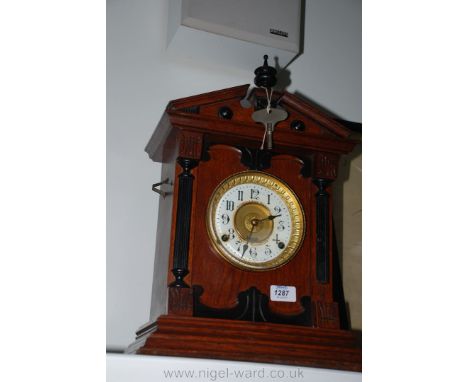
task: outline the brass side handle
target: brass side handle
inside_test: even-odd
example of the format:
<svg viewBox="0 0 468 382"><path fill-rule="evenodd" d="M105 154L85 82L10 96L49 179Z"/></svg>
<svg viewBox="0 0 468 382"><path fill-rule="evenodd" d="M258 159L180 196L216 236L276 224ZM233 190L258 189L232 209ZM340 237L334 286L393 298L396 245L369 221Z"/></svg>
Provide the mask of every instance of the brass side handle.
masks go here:
<svg viewBox="0 0 468 382"><path fill-rule="evenodd" d="M164 198L171 193L169 192L167 192L160 189L158 189L158 187L164 184L167 184L171 186L174 184L168 179L170 178L166 178L166 179L160 182L156 183L152 185L152 190L160 195Z"/></svg>

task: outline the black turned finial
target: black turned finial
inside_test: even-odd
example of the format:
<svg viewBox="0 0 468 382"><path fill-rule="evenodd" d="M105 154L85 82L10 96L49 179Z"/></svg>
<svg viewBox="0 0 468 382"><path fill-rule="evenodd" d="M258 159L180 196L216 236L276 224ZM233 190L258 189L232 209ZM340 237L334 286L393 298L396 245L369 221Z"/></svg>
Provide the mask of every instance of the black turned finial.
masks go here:
<svg viewBox="0 0 468 382"><path fill-rule="evenodd" d="M277 71L272 67L268 65L268 55L264 55L264 62L263 66L258 67L254 72L255 76L254 82L257 87L271 88L275 86L277 81L276 77Z"/></svg>

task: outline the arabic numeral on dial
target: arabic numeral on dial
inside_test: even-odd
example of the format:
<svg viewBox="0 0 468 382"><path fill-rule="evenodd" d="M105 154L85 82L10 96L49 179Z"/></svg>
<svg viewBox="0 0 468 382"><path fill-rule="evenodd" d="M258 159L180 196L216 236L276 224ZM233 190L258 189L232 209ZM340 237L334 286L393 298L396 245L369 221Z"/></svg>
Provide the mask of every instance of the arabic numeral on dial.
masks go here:
<svg viewBox="0 0 468 382"><path fill-rule="evenodd" d="M285 229L284 222L285 221L280 221L279 220L278 225L277 229L280 231L283 231Z"/></svg>
<svg viewBox="0 0 468 382"><path fill-rule="evenodd" d="M277 214L281 213L281 208L279 206L275 206L274 209L274 210L276 213Z"/></svg>
<svg viewBox="0 0 468 382"><path fill-rule="evenodd" d="M221 219L222 223L226 225L227 224L229 223L230 219L228 215L224 213L224 214L221 215Z"/></svg>
<svg viewBox="0 0 468 382"><path fill-rule="evenodd" d="M241 250L241 242L237 240L234 242L234 246L235 245L237 251L240 252Z"/></svg>
<svg viewBox="0 0 468 382"><path fill-rule="evenodd" d="M256 249L252 247L253 248L250 248L249 252L251 256L256 256L257 254L257 253Z"/></svg>
<svg viewBox="0 0 468 382"><path fill-rule="evenodd" d="M258 200L259 198L259 190L255 189L252 189L250 190L251 194L251 199L253 199Z"/></svg>
<svg viewBox="0 0 468 382"><path fill-rule="evenodd" d="M226 200L226 211L233 211L234 209L234 201L228 200Z"/></svg>
<svg viewBox="0 0 468 382"><path fill-rule="evenodd" d="M238 190L238 201L243 201L243 192L242 190Z"/></svg>
<svg viewBox="0 0 468 382"><path fill-rule="evenodd" d="M230 238L230 239L234 239L235 237L234 230L235 229L231 228L229 229L228 230L228 234Z"/></svg>
<svg viewBox="0 0 468 382"><path fill-rule="evenodd" d="M267 204L270 205L271 194L268 194L267 197Z"/></svg>
<svg viewBox="0 0 468 382"><path fill-rule="evenodd" d="M264 252L266 256L270 256L272 252L270 248L268 246L266 247Z"/></svg>

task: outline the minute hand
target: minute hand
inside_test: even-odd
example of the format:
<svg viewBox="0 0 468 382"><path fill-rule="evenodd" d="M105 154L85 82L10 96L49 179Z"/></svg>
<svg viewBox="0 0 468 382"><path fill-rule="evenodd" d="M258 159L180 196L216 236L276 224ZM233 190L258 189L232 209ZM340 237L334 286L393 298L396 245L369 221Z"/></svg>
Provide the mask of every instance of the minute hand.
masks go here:
<svg viewBox="0 0 468 382"><path fill-rule="evenodd" d="M272 220L276 218L277 217L281 216L281 214L277 215L271 215L263 219L258 220L258 222L262 222L268 220Z"/></svg>

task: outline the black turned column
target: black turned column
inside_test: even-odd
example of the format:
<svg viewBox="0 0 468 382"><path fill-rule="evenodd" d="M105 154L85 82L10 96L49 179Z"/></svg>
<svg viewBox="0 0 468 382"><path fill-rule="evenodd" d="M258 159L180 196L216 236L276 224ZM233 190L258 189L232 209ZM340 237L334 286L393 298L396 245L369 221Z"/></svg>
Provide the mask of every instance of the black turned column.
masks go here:
<svg viewBox="0 0 468 382"><path fill-rule="evenodd" d="M193 176L190 171L198 164L198 160L179 157L177 160L178 164L182 167L183 171L179 176L178 201L177 208L174 246L173 267L172 272L175 277L175 281L170 284L169 287L185 288L189 287L183 279L189 273L188 266L189 239L190 235L190 225L192 206Z"/></svg>
<svg viewBox="0 0 468 382"><path fill-rule="evenodd" d="M331 184L331 180L320 178L316 178L313 183L318 186L318 190L316 194L316 272L316 278L319 283L329 283L329 270L330 266L329 257L330 229L329 210L329 194L326 190L326 187Z"/></svg>
<svg viewBox="0 0 468 382"><path fill-rule="evenodd" d="M314 322L313 326L321 328L334 329L340 329L340 321L338 305L334 298L333 292L334 284L342 281L333 278L332 233L332 190L331 186L337 175L339 159L338 155L334 153L324 152L318 152L314 154L313 173L313 182L316 186L315 201L315 232L316 236L315 259L315 270L312 301L314 316Z"/></svg>

